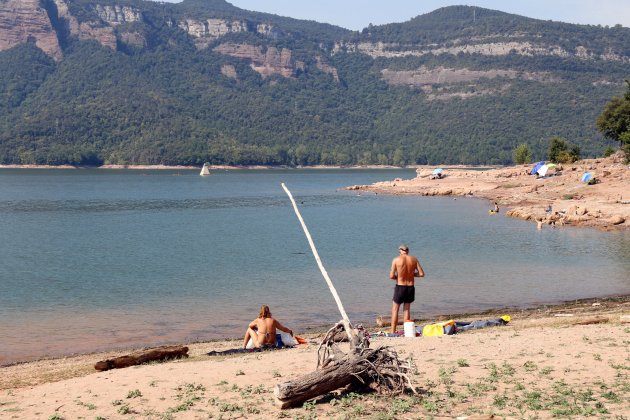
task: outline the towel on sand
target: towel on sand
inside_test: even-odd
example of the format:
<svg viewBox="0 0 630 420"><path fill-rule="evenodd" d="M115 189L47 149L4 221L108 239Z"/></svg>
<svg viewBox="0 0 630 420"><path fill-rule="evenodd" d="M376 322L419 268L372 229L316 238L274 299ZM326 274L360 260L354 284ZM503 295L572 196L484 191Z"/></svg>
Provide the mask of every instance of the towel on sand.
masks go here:
<svg viewBox="0 0 630 420"><path fill-rule="evenodd" d="M235 348L222 351L211 351L206 354L212 356L221 356L237 354L244 354L256 352L270 351L275 350L289 349L294 347L285 346L280 348L273 346L268 347L252 348L251 349Z"/></svg>

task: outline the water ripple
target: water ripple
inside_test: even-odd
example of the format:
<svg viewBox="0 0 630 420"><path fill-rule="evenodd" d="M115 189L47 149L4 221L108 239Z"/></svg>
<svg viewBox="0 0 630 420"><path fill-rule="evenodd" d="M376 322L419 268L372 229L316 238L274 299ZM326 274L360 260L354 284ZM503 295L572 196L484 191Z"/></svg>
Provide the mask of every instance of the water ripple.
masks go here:
<svg viewBox="0 0 630 420"><path fill-rule="evenodd" d="M252 197L236 197L193 199L165 199L137 200L127 199L113 200L109 199L95 200L25 200L0 202L0 212L7 213L34 213L57 212L110 212L184 210L204 210L238 208L254 208L287 206L287 198L283 196L271 197ZM359 199L355 196L339 194L341 195L315 195L296 197L299 206L319 206L340 204Z"/></svg>

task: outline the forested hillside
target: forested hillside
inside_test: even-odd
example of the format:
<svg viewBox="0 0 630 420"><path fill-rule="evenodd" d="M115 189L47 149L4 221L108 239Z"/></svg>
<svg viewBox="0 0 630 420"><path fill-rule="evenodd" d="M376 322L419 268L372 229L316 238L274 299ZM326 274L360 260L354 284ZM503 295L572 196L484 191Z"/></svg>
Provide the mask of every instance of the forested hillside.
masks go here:
<svg viewBox="0 0 630 420"><path fill-rule="evenodd" d="M600 155L609 144L597 131L595 121L609 99L624 92L624 79L630 78L630 28L574 25L536 20L491 10L462 6L443 8L403 23L369 27L357 33L327 24L241 10L222 0L186 0L177 4L132 0L0 0L0 163L77 164L267 164L271 165L460 163L467 164L510 164L515 146L526 143L536 159L545 159L549 137L560 136L580 147L583 156Z"/></svg>

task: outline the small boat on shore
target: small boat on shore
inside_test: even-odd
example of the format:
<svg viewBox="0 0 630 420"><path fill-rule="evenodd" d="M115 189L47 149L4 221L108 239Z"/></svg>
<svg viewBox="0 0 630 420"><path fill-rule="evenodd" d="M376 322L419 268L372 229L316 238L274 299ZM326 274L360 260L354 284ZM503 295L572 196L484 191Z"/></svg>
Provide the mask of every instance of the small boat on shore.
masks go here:
<svg viewBox="0 0 630 420"><path fill-rule="evenodd" d="M207 164L205 162L201 170L200 174L201 176L205 176L210 175L210 172Z"/></svg>

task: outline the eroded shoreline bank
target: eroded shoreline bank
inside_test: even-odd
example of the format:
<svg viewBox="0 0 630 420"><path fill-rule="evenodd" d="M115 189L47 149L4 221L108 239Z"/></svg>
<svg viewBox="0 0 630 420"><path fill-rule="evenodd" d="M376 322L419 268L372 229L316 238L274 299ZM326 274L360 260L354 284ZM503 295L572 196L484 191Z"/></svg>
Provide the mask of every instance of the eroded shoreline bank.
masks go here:
<svg viewBox="0 0 630 420"><path fill-rule="evenodd" d="M463 168L443 170L440 178L433 176L436 166L418 168L416 178L406 180L400 179L367 185L349 186L348 190L358 190L384 194L433 196L476 197L496 202L507 216L535 222L539 229L545 227L578 226L599 228L605 230L628 230L630 226L630 167L625 163L621 152L607 158L582 160L572 164L558 165L548 176L540 177L530 174L533 165L522 165L484 170L470 170ZM592 184L581 181L581 177L587 172L591 173L596 182Z"/></svg>

